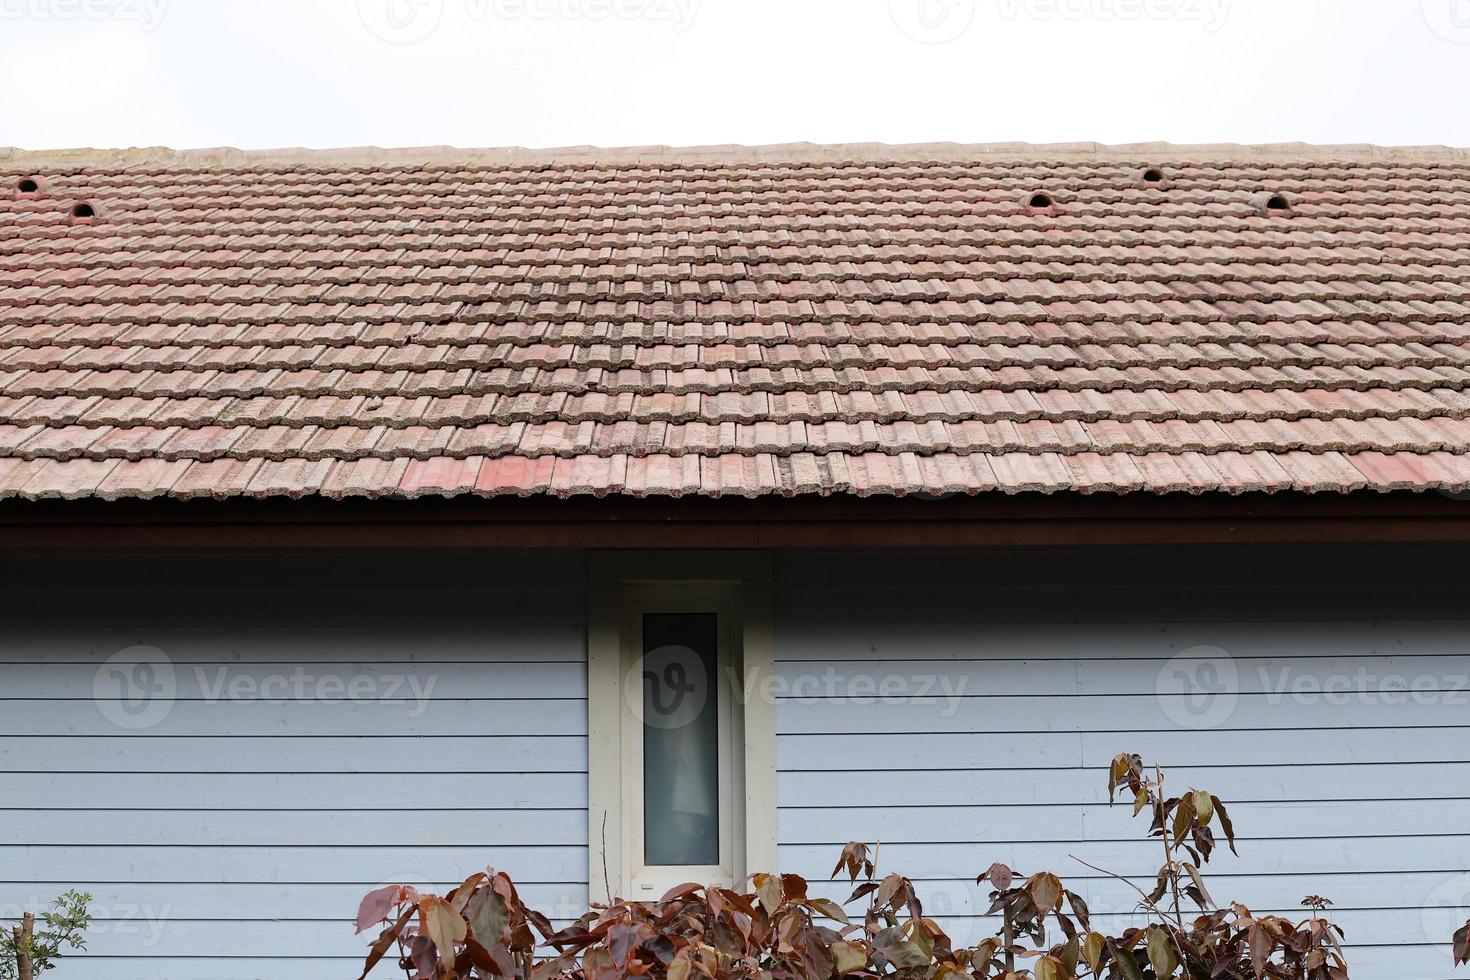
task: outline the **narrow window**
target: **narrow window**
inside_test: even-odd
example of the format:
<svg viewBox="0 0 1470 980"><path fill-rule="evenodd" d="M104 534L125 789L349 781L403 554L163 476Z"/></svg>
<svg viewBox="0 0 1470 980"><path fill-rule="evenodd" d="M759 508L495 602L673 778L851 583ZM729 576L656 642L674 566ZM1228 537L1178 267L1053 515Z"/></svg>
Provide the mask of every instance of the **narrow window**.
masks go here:
<svg viewBox="0 0 1470 980"><path fill-rule="evenodd" d="M595 898L646 900L684 882L733 884L753 870L775 870L775 707L767 689L773 666L770 563L766 556L678 556L610 553L593 558L589 572L588 679L590 885Z"/></svg>
<svg viewBox="0 0 1470 980"><path fill-rule="evenodd" d="M713 613L648 613L642 619L644 862L650 866L720 866L721 799L720 786L722 774L719 683L719 616Z"/></svg>

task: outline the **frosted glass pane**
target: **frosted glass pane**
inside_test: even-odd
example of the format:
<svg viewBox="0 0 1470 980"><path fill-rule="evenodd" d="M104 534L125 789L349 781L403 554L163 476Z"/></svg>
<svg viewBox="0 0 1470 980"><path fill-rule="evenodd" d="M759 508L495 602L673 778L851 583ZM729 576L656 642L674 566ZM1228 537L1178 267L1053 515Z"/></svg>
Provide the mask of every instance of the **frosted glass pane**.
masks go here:
<svg viewBox="0 0 1470 980"><path fill-rule="evenodd" d="M645 614L643 621L644 793L645 863L652 866L719 865L719 764L717 688L717 615L701 614Z"/></svg>

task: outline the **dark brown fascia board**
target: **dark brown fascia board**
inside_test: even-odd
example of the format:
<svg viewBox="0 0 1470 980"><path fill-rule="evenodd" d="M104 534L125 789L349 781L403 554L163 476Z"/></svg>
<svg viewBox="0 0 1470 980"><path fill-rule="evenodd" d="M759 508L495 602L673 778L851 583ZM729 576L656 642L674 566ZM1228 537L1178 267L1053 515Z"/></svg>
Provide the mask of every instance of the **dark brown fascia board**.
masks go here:
<svg viewBox="0 0 1470 980"><path fill-rule="evenodd" d="M648 498L343 500L7 501L0 504L0 548L77 547L190 548L703 548L912 548L1255 543L1470 542L1470 502L1436 494L1374 493L1341 495L1266 494L1177 496L996 495L968 498Z"/></svg>

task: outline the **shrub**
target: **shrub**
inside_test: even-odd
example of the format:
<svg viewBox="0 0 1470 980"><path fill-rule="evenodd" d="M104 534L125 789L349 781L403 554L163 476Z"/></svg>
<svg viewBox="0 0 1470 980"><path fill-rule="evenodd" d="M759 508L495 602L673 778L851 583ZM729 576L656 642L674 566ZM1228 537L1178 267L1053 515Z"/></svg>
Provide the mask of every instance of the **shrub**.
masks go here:
<svg viewBox="0 0 1470 980"><path fill-rule="evenodd" d="M84 934L91 922L89 907L92 898L90 894L68 891L55 901L52 911L44 913L40 918L45 927L39 932L34 931L35 916L27 911L23 917L23 922L8 933L0 929L0 980L28 980L56 966L64 948L85 950Z"/></svg>
<svg viewBox="0 0 1470 980"><path fill-rule="evenodd" d="M1136 755L1120 755L1109 772L1110 799L1122 790L1131 796L1135 815L1147 812L1164 858L1151 892L1136 888L1145 923L1113 935L1094 929L1086 903L1055 874L1043 871L1026 876L996 863L976 880L990 885L991 911L1003 924L1001 933L959 950L935 921L927 917L911 880L896 874L879 875L869 846L854 842L844 847L833 876L846 875L855 890L843 904L810 895L807 881L796 875L753 874L736 888L688 883L656 900L595 907L574 924L561 930L522 903L510 878L492 869L472 876L445 898L399 885L378 889L363 899L357 931L384 925L367 958L364 977L396 946L399 965L411 980L494 977L515 980L827 980L834 978L917 980L1168 980L1174 978L1277 980L1348 980L1340 929L1324 918L1325 898L1304 899L1315 914L1299 922L1277 916L1258 916L1237 902L1217 908L1206 888L1202 872L1222 838L1233 852L1236 836L1225 804L1203 789L1169 797L1161 768L1147 769ZM866 899L866 907L851 916L845 907Z"/></svg>

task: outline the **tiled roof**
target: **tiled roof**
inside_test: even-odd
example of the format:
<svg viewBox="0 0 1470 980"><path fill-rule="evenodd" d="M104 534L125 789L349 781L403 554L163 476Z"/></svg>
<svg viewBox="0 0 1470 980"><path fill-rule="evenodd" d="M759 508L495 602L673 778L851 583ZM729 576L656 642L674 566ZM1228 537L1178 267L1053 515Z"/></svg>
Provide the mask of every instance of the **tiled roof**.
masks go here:
<svg viewBox="0 0 1470 980"><path fill-rule="evenodd" d="M346 153L0 152L0 497L571 495L941 494L1028 491L1466 490L1470 484L1470 156L1463 151L1353 148L963 147L947 146L622 151Z"/></svg>

